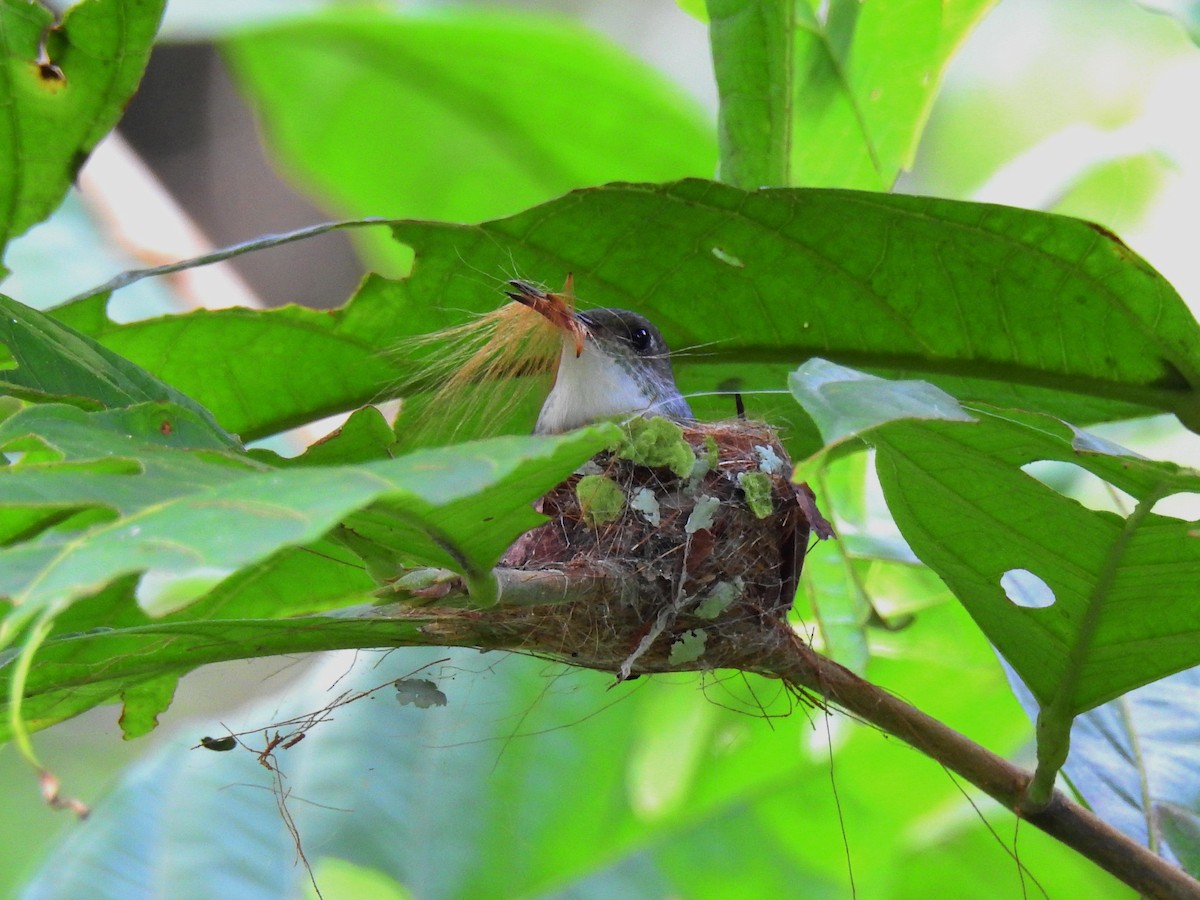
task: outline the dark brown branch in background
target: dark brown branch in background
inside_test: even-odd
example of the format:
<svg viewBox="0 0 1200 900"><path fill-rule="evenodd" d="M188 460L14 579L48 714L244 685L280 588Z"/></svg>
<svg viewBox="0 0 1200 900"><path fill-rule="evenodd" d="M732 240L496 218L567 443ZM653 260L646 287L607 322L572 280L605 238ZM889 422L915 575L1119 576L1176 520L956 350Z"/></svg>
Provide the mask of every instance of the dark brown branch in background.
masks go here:
<svg viewBox="0 0 1200 900"><path fill-rule="evenodd" d="M1143 895L1156 898L1200 898L1200 883L1105 823L1057 790L1044 810L1031 814L1021 812L1020 801L1032 775L811 649L790 626L776 618L740 615L708 623L709 635L702 658L684 665L671 665L665 646L639 656L632 670L637 673L732 668L776 678L803 689L902 740L975 785L1009 810L1087 857ZM628 600L638 587L634 576L613 566L570 565L546 571L497 569L503 606L489 610L392 606L373 608L367 615L425 620L422 630L431 643L522 652L554 657L573 665L616 673L645 629L645 622ZM444 599L452 603L461 588L451 582Z"/></svg>

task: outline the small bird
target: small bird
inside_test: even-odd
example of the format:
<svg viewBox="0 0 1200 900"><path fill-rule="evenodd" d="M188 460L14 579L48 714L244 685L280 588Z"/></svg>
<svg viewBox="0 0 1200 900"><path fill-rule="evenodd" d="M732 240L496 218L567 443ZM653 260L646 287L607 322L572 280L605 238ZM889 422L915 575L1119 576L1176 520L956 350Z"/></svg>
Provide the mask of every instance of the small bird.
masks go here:
<svg viewBox="0 0 1200 900"><path fill-rule="evenodd" d="M509 297L540 313L562 331L562 345L553 386L541 410L535 429L536 434L556 434L611 416L628 415L656 415L679 421L690 421L694 418L690 407L677 388L671 366L669 350L659 330L643 315L623 309L603 308L574 313L571 302L571 276L561 294L551 293L524 281L510 281Z"/></svg>

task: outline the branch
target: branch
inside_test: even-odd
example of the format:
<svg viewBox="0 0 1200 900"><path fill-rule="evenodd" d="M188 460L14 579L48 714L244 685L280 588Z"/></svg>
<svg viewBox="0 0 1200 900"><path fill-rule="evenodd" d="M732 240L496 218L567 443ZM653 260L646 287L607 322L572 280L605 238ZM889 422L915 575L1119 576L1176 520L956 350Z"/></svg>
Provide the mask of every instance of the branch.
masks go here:
<svg viewBox="0 0 1200 900"><path fill-rule="evenodd" d="M683 665L673 665L665 646L638 656L631 670L637 673L735 668L779 679L814 693L868 723L900 739L975 785L1010 811L1090 859L1146 897L1200 899L1200 882L1113 828L1057 790L1052 793L1046 806L1035 812L1024 811L1020 802L1033 775L811 649L785 622L743 616L713 621L703 657ZM433 643L550 655L568 664L615 673L628 661L628 650L646 630L646 623L625 615L637 606L628 602L637 581L616 566L570 565L554 570L497 569L502 605L489 610L444 608L433 609L391 605L361 611L365 616L423 620L421 631ZM451 580L441 599L452 603L464 588ZM682 627L697 627L691 619Z"/></svg>

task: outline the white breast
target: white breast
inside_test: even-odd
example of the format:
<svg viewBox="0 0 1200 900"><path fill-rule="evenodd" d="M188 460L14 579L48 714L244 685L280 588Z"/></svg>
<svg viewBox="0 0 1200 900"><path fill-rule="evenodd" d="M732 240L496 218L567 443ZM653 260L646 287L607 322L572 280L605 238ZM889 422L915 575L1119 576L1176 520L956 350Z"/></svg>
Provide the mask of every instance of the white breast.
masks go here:
<svg viewBox="0 0 1200 900"><path fill-rule="evenodd" d="M573 344L565 347L561 355L554 386L543 406L534 433L547 434L563 432L607 416L641 413L650 408L653 401L623 367L601 351L590 340L585 343L582 355L576 358Z"/></svg>

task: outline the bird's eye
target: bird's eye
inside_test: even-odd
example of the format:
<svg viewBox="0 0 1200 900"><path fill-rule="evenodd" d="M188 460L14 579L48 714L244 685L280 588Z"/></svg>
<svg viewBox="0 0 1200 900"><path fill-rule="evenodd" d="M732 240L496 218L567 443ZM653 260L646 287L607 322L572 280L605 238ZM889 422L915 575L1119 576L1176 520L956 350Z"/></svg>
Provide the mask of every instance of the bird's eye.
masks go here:
<svg viewBox="0 0 1200 900"><path fill-rule="evenodd" d="M653 341L650 331L643 327L631 330L630 335L630 341L636 352L643 353L650 349Z"/></svg>

